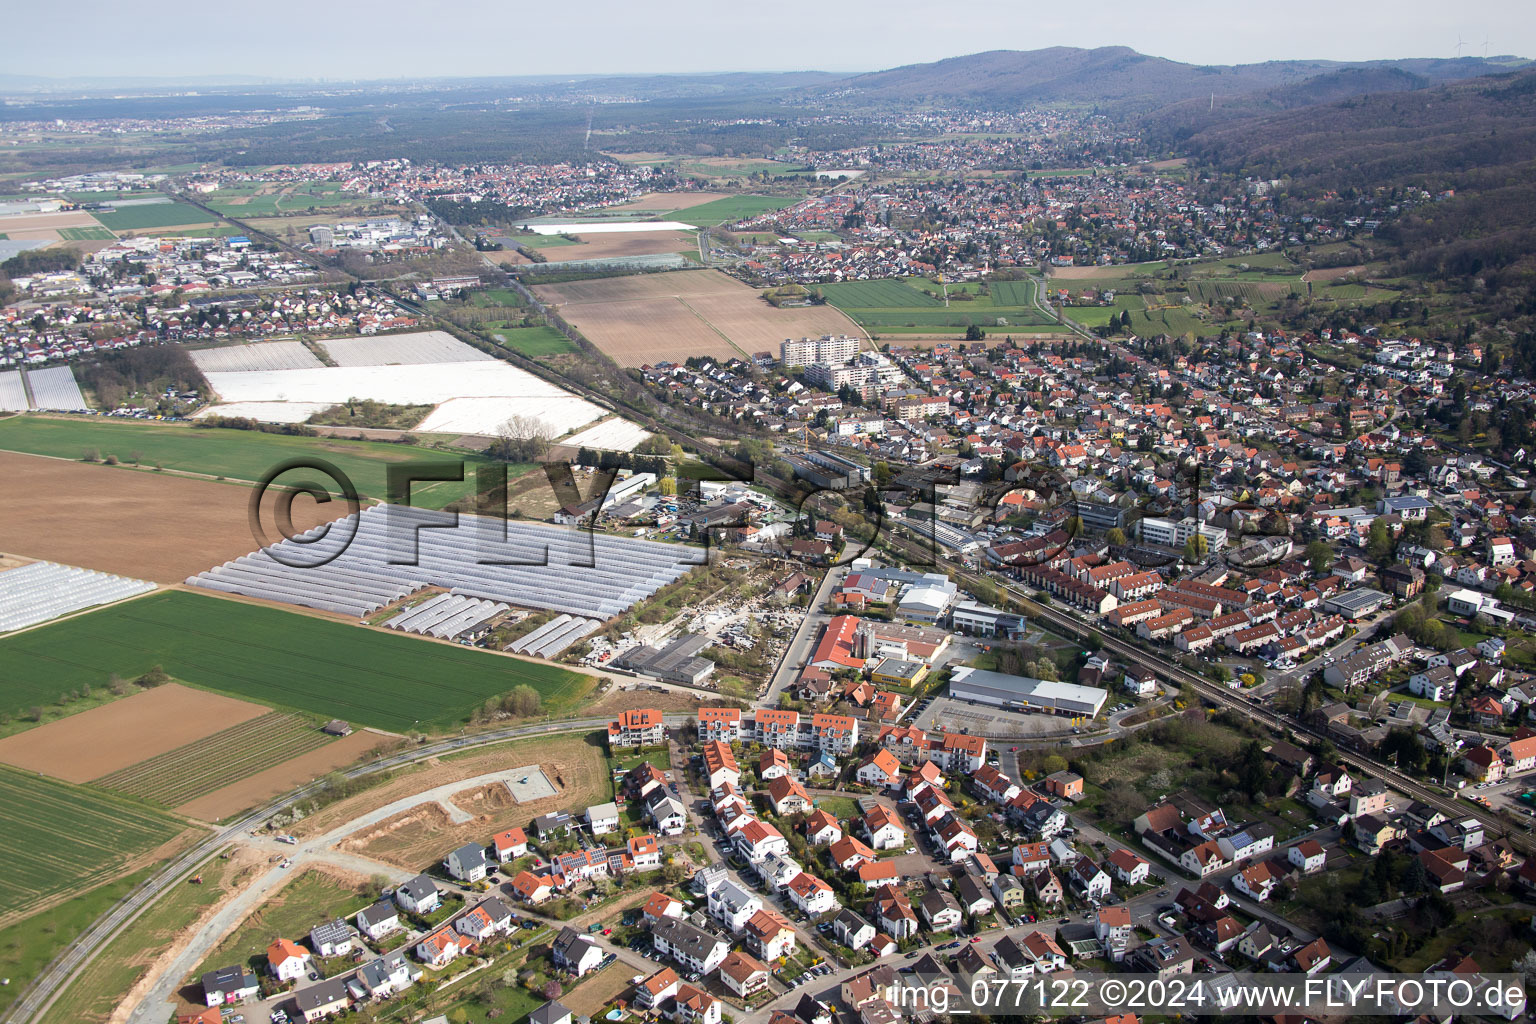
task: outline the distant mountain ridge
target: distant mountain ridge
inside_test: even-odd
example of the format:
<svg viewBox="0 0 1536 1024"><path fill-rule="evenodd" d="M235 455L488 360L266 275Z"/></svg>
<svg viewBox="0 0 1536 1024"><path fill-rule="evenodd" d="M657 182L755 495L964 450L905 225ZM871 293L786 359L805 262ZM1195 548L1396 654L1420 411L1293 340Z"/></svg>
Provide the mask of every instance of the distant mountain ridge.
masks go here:
<svg viewBox="0 0 1536 1024"><path fill-rule="evenodd" d="M1396 91L1504 71L1528 62L1514 57L1441 59L1429 58L1358 62L1294 60L1238 65L1192 65L1144 54L1123 45L1094 48L1054 47L1030 51L998 50L853 76L818 88L820 94L852 101L921 102L983 106L1064 106L1097 108L1111 114L1144 115L1204 99L1209 108L1258 95L1290 91L1293 97L1275 96L1280 109L1372 91Z"/></svg>

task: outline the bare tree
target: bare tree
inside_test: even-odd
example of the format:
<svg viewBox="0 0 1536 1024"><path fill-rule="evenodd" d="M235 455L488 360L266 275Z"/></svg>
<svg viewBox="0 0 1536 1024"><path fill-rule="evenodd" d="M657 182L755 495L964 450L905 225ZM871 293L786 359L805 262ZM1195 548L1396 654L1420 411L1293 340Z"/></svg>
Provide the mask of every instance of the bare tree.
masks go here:
<svg viewBox="0 0 1536 1024"><path fill-rule="evenodd" d="M535 415L517 414L510 417L497 428L497 434L488 451L492 457L512 462L526 462L535 461L547 452L550 442L550 431L545 421Z"/></svg>

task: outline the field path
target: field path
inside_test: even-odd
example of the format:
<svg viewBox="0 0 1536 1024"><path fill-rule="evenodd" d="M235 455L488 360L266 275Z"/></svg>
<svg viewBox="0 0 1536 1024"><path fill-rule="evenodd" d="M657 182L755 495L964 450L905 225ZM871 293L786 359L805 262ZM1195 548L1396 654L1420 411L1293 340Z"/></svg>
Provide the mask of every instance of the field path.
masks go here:
<svg viewBox="0 0 1536 1024"><path fill-rule="evenodd" d="M749 354L743 350L728 336L691 305L680 295L675 295L674 297L686 309L709 329L720 337L744 358L750 358Z"/></svg>

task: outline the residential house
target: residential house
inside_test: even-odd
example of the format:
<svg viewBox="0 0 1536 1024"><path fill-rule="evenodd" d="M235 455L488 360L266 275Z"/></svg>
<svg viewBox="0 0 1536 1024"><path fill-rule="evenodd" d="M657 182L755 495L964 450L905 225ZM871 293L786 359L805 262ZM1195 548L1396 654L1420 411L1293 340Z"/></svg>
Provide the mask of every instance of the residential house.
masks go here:
<svg viewBox="0 0 1536 1024"><path fill-rule="evenodd" d="M693 971L706 974L716 969L724 959L729 949L728 942L685 921L664 918L653 925L651 934L654 946L659 953L669 956Z"/></svg>
<svg viewBox="0 0 1536 1024"><path fill-rule="evenodd" d="M489 864L484 847L478 844L467 844L450 853L443 863L445 868L451 876L466 883L478 881L485 878L489 870Z"/></svg>
<svg viewBox="0 0 1536 1024"><path fill-rule="evenodd" d="M351 927L344 921L338 918L317 925L312 928L309 936L311 947L319 957L327 958L344 955L352 951L355 945L355 940Z"/></svg>
<svg viewBox="0 0 1536 1024"><path fill-rule="evenodd" d="M563 928L550 947L554 964L565 969L579 978L597 969L604 956L603 951L590 936L568 926Z"/></svg>
<svg viewBox="0 0 1536 1024"><path fill-rule="evenodd" d="M731 951L719 967L719 976L727 989L739 997L745 999L768 988L769 982L769 970L766 965L749 955L738 951Z"/></svg>
<svg viewBox="0 0 1536 1024"><path fill-rule="evenodd" d="M434 881L425 874L419 874L396 888L394 895L395 902L403 910L411 914L426 915L437 909L441 902L441 897Z"/></svg>
<svg viewBox="0 0 1536 1024"><path fill-rule="evenodd" d="M359 931L370 940L377 940L400 928L399 914L395 905L387 900L381 900L357 913L356 924Z"/></svg>
<svg viewBox="0 0 1536 1024"><path fill-rule="evenodd" d="M303 977L309 972L313 954L287 939L279 938L267 947L266 954L269 973L280 982L292 981Z"/></svg>

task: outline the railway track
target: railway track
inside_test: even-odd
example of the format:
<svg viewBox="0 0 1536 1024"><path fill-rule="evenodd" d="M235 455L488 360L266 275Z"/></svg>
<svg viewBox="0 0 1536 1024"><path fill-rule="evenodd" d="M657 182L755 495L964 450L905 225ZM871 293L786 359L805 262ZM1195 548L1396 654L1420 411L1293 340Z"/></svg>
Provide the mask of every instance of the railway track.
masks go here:
<svg viewBox="0 0 1536 1024"><path fill-rule="evenodd" d="M1277 732L1287 731L1316 740L1329 740L1324 732L1310 725L1272 711L1245 694L1228 689L1168 661L1156 659L1140 649L1072 616L1036 602L1010 585L1004 588L1010 600L1035 617L1117 655L1123 660L1151 670L1161 678L1200 695L1207 703L1239 711ZM1500 816L1477 805L1455 799L1376 758L1354 751L1340 749L1336 759L1354 770L1380 778L1399 791L1452 817L1472 817L1481 822L1490 835L1501 835L1528 857L1536 847L1530 834L1512 831ZM963 575L973 581L983 579L966 571Z"/></svg>

